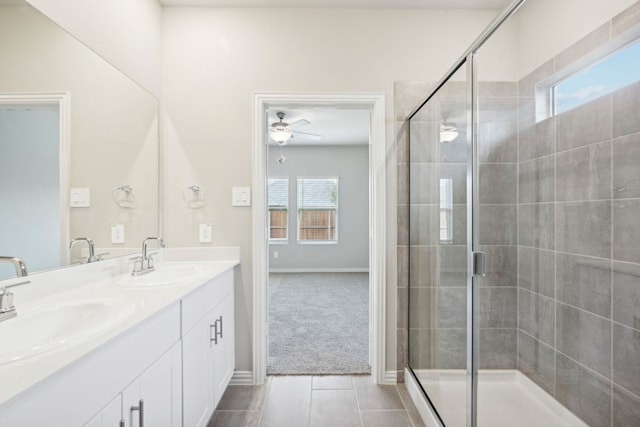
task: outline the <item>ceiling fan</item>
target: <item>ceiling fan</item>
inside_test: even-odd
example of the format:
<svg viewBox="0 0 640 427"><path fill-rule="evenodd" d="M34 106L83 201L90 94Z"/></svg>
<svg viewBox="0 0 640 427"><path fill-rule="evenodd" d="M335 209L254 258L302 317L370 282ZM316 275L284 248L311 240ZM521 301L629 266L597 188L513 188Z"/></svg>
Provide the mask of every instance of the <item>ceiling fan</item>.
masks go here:
<svg viewBox="0 0 640 427"><path fill-rule="evenodd" d="M305 119L301 119L289 124L283 121L286 115L284 112L277 112L276 114L280 121L271 124L269 128L269 134L270 138L282 146L287 144L288 140L295 136L299 135L312 140L319 140L323 137L321 135L297 131L297 129L303 126L310 125L309 121Z"/></svg>

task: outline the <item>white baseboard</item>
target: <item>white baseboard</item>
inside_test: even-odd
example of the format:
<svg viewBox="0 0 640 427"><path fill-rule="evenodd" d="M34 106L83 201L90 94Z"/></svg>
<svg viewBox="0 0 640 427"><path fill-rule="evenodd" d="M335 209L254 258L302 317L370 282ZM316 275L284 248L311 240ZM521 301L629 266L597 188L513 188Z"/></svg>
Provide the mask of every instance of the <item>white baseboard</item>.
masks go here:
<svg viewBox="0 0 640 427"><path fill-rule="evenodd" d="M387 370L385 373L384 380L384 384L393 384L393 385L397 384L397 371L393 370Z"/></svg>
<svg viewBox="0 0 640 427"><path fill-rule="evenodd" d="M229 384L230 385L254 385L253 379L253 375L252 371L234 371L234 373Z"/></svg>
<svg viewBox="0 0 640 427"><path fill-rule="evenodd" d="M353 273L368 273L370 269L366 268L273 268L269 269L269 273Z"/></svg>

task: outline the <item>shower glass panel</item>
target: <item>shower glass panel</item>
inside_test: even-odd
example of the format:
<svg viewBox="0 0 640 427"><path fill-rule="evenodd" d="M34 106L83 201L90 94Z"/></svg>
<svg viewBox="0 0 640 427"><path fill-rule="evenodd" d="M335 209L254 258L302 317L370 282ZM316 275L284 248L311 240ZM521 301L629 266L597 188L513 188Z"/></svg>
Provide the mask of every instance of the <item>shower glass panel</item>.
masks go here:
<svg viewBox="0 0 640 427"><path fill-rule="evenodd" d="M616 64L616 56L640 40L640 2L633 0L563 1L516 1L468 52L467 61L437 89L409 120L409 366L443 426L588 426L605 427L640 425L640 85L636 59ZM486 275L471 277L471 250L486 254Z"/></svg>
<svg viewBox="0 0 640 427"><path fill-rule="evenodd" d="M640 38L640 2L632 1L590 0L584 8L581 2L550 2L528 1L478 49L475 56L477 101L478 203L473 210L479 221L479 249L486 252L488 275L479 280L479 318L478 426L494 426L499 413L501 425L535 426L546 425L640 426L640 207L640 73L631 60L614 66L611 72L589 72L591 66L607 67L607 59ZM572 109L553 111L559 101L573 105ZM570 80L579 75L582 86L572 91ZM631 76L623 88L612 86L623 80L619 72ZM566 81L561 92L553 88Z"/></svg>
<svg viewBox="0 0 640 427"><path fill-rule="evenodd" d="M466 63L460 68L410 120L409 174L410 178L409 297L409 365L446 426L465 426L467 405L467 286L469 278L467 271L467 207L468 113L469 95Z"/></svg>

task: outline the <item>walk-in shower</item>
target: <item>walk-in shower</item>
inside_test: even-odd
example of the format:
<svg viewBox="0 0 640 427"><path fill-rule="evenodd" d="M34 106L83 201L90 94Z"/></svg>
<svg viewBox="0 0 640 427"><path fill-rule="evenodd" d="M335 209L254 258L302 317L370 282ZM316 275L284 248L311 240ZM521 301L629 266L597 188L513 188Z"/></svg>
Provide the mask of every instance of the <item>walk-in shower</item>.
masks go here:
<svg viewBox="0 0 640 427"><path fill-rule="evenodd" d="M406 163L398 166L408 170L407 198L408 234L405 259L408 279L408 381L418 387L436 426L640 426L640 59L635 42L640 38L640 2L617 0L529 0L514 3L469 50L403 124L410 134Z"/></svg>

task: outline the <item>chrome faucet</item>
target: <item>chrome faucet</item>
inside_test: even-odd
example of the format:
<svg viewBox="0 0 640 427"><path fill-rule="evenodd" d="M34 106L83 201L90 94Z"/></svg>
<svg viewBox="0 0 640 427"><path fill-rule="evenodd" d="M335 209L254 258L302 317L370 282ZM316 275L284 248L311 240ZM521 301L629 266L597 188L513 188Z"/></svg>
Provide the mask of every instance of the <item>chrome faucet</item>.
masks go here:
<svg viewBox="0 0 640 427"><path fill-rule="evenodd" d="M70 251L76 242L83 241L87 242L88 246L89 254L87 260L86 258L86 263L89 263L102 260L101 255L95 256L95 249L93 241L91 239L84 237L78 237L80 238L75 238L71 241L69 247Z"/></svg>
<svg viewBox="0 0 640 427"><path fill-rule="evenodd" d="M13 303L13 295L8 288L30 283L29 281L23 281L0 287L1 294L0 295L0 322L17 316L17 312ZM0 262L8 262L13 264L16 270L17 277L24 277L28 275L26 264L18 257L0 256Z"/></svg>
<svg viewBox="0 0 640 427"><path fill-rule="evenodd" d="M26 265L23 260L17 257L4 256L0 256L0 262L5 262L12 263L16 269L16 273L17 277L23 277L28 275L27 269Z"/></svg>
<svg viewBox="0 0 640 427"><path fill-rule="evenodd" d="M158 243L158 248L164 248L164 243L162 239L157 237L149 237L144 240L142 246L142 256L135 258L135 260L132 275L136 276L154 271L154 265L153 254L148 254L148 242L155 239Z"/></svg>

